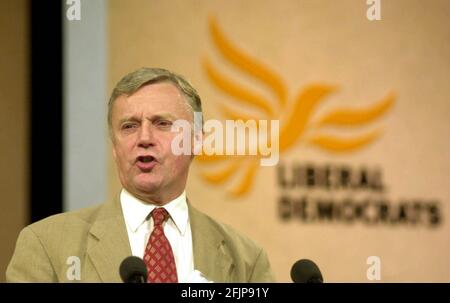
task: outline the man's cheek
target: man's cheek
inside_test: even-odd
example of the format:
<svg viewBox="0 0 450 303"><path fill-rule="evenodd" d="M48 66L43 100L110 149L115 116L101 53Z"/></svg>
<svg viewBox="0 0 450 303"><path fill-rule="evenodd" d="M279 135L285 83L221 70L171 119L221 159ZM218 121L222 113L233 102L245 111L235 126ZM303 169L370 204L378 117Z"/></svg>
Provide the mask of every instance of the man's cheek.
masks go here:
<svg viewBox="0 0 450 303"><path fill-rule="evenodd" d="M182 170L188 167L190 162L190 156L186 156L182 155L184 156L178 156L174 162L174 168L177 170Z"/></svg>

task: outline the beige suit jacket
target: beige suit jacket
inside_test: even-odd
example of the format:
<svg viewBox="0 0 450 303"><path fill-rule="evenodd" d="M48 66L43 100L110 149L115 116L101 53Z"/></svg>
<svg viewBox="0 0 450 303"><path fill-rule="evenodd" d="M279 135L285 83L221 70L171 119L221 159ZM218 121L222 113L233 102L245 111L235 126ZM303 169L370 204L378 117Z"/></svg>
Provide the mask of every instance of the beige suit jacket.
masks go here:
<svg viewBox="0 0 450 303"><path fill-rule="evenodd" d="M42 220L24 228L19 235L14 253L6 272L6 278L8 282L121 282L119 267L123 259L132 254L129 243L123 215L119 200L114 200L95 207L56 215ZM216 282L273 282L274 278L268 259L264 251L249 239L239 234L230 227L219 223L196 209L188 203L193 242L194 268L203 273L208 280ZM72 256L79 258L80 280L74 280L74 262Z"/></svg>

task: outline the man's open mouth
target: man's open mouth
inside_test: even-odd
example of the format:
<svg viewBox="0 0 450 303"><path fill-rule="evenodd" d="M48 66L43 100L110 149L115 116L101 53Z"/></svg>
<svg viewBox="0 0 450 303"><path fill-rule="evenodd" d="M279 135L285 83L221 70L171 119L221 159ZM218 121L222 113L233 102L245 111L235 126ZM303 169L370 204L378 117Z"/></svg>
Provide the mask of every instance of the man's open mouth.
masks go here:
<svg viewBox="0 0 450 303"><path fill-rule="evenodd" d="M152 156L139 156L137 159L138 162L147 163L151 163L149 162L155 161L155 158Z"/></svg>
<svg viewBox="0 0 450 303"><path fill-rule="evenodd" d="M151 171L154 166L155 166L157 162L155 158L153 156L149 156L141 156L137 157L136 164L137 167L142 171L147 172Z"/></svg>

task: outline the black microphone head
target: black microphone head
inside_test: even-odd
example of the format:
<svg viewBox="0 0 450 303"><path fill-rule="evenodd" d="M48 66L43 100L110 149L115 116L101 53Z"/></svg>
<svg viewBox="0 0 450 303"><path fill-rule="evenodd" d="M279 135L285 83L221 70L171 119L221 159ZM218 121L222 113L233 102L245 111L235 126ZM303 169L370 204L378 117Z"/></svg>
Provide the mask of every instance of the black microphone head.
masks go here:
<svg viewBox="0 0 450 303"><path fill-rule="evenodd" d="M134 256L129 256L123 260L120 266L119 271L121 277L124 283L146 283L148 271L144 262L141 258Z"/></svg>
<svg viewBox="0 0 450 303"><path fill-rule="evenodd" d="M322 275L317 265L313 261L306 259L301 259L295 263L292 267L291 272L291 279L296 283L322 283L323 279Z"/></svg>

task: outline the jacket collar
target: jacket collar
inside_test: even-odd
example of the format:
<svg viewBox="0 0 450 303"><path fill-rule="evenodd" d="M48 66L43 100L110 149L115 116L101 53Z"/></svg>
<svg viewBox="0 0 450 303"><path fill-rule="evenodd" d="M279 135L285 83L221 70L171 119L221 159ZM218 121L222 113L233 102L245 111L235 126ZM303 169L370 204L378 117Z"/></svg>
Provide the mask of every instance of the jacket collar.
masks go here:
<svg viewBox="0 0 450 303"><path fill-rule="evenodd" d="M188 202L192 234L194 261L194 268L199 271L209 280L215 282L230 282L231 274L233 267L232 259L229 253L228 247L223 235L209 217L197 210Z"/></svg>
<svg viewBox="0 0 450 303"><path fill-rule="evenodd" d="M102 281L107 282L121 282L119 271L120 263L127 257L132 255L123 215L118 196L111 201L105 203L101 209L98 217L91 227L87 247L87 253Z"/></svg>
<svg viewBox="0 0 450 303"><path fill-rule="evenodd" d="M101 209L98 217L91 227L87 245L87 254L100 278L104 282L121 282L119 271L120 264L127 257L132 255L123 214L118 195L113 200L104 204ZM229 282L233 268L232 260L223 235L209 217L196 209L188 202L189 218L191 226L193 246L194 268L200 271L208 280L216 282Z"/></svg>

